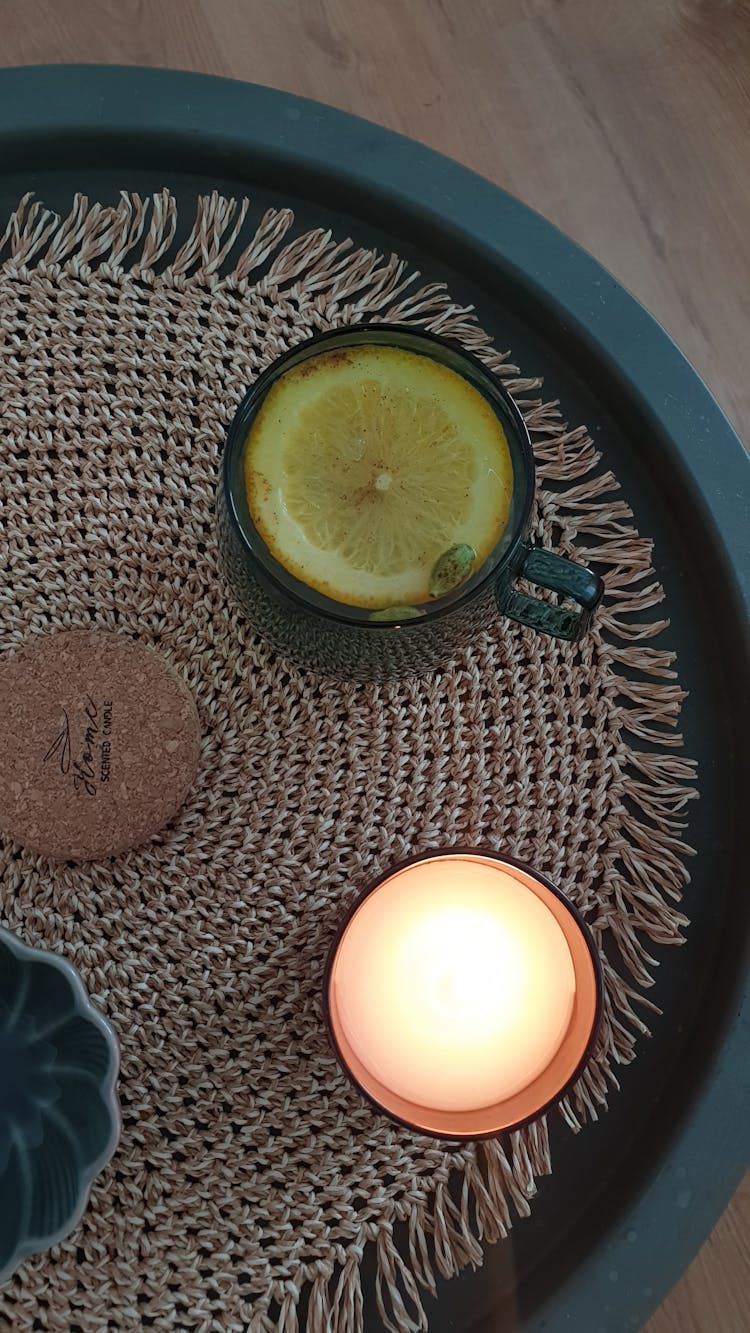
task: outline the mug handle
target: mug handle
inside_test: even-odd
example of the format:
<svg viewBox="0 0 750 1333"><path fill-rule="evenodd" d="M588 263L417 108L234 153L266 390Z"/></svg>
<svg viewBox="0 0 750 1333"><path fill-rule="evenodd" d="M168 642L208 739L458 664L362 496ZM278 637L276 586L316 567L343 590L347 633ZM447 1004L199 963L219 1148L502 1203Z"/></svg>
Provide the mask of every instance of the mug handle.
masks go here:
<svg viewBox="0 0 750 1333"><path fill-rule="evenodd" d="M586 567L544 548L524 546L513 577L506 583L497 588L497 603L501 613L518 622L555 637L570 641L578 640L587 628L593 613L602 598L604 587L601 578ZM536 585L556 592L576 602L579 609L570 609L541 600L513 587L513 579L520 577Z"/></svg>

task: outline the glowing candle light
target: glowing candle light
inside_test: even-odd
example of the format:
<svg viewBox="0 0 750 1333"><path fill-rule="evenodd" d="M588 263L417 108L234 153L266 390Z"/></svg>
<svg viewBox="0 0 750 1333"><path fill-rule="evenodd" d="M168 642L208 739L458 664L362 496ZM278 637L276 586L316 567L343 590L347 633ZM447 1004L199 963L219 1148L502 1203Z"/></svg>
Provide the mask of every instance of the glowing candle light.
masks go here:
<svg viewBox="0 0 750 1333"><path fill-rule="evenodd" d="M386 876L361 900L345 924L328 968L327 1001L331 1032L340 1057L356 1082L381 1108L415 1126L445 1137L474 1137L499 1131L534 1116L559 1095L578 1071L591 1042L600 1006L599 969L587 930L563 896L527 869L480 852L449 852L421 857Z"/></svg>

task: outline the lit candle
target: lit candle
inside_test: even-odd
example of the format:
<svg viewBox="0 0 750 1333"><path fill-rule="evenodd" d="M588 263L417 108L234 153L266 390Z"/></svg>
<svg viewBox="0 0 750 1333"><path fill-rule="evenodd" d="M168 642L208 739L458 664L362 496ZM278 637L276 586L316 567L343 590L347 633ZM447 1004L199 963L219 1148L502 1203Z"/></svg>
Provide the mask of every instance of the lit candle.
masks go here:
<svg viewBox="0 0 750 1333"><path fill-rule="evenodd" d="M588 931L572 907L553 886L523 867L481 852L446 852L415 859L383 879L360 900L346 922L328 966L327 1001L331 1032L340 1057L357 1084L383 1109L414 1126L444 1137L475 1137L500 1131L533 1117L563 1092L580 1068L591 1042L600 1009L600 969Z"/></svg>

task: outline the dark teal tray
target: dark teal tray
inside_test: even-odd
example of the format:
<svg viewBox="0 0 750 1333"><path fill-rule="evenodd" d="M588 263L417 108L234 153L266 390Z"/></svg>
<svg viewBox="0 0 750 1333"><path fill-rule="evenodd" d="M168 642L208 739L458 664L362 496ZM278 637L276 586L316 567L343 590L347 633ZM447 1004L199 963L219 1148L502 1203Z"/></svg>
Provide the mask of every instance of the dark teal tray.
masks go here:
<svg viewBox="0 0 750 1333"><path fill-rule="evenodd" d="M5 214L29 188L59 208L67 208L74 190L112 201L120 189L173 189L188 219L199 192L251 193L255 215L273 200L293 205L299 229L321 224L415 260L426 278L446 278L457 298L476 303L483 324L528 367L544 373L550 396L561 397L567 414L607 440L607 460L621 481L642 532L655 536L657 570L666 590L671 645L679 651L680 680L691 691L683 713L687 752L700 760L701 798L691 816L689 839L697 849L687 907L692 923L685 948L663 954L653 998L665 1010L601 1121L577 1137L554 1131L554 1175L542 1183L530 1218L514 1227L512 1275L523 1328L530 1333L617 1333L639 1327L692 1257L726 1205L747 1163L750 1114L747 978L750 896L745 830L750 752L748 610L750 461L709 392L661 328L602 268L541 218L487 182L427 149L336 111L271 90L179 73L92 67L0 71L0 213ZM501 1332L507 1283L490 1251L484 1270L441 1284L438 1303L430 1305L431 1328ZM367 1328L380 1326L369 1302Z"/></svg>

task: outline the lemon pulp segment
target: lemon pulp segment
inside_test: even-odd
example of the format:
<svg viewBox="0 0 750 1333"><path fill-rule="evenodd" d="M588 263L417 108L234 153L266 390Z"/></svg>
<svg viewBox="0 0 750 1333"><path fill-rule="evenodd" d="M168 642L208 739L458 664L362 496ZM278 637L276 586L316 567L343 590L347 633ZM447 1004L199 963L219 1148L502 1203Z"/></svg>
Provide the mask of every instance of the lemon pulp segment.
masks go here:
<svg viewBox="0 0 750 1333"><path fill-rule="evenodd" d="M439 557L454 545L466 544L476 551L475 569L488 557L506 525L512 493L512 463L502 425L483 395L457 373L428 357L397 348L364 346L315 354L281 376L267 394L249 431L244 456L245 487L250 515L271 554L297 579L336 601L366 609L428 601L430 573Z"/></svg>

